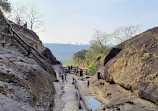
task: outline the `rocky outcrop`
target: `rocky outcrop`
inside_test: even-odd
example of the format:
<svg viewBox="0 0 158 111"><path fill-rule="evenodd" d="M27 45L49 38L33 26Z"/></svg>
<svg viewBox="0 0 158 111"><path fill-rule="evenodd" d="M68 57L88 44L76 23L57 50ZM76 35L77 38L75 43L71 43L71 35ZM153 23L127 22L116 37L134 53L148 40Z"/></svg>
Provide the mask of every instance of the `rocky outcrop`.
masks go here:
<svg viewBox="0 0 158 111"><path fill-rule="evenodd" d="M51 53L50 49L46 48L41 52L47 59L49 59L51 62L51 64L59 64L61 63L57 60L56 59L52 53Z"/></svg>
<svg viewBox="0 0 158 111"><path fill-rule="evenodd" d="M19 42L15 39L16 35L13 36L11 33L9 33L8 27L5 18L0 13L0 68L0 109L3 111L48 111L52 109L54 102L54 95L55 91L53 83L56 79L56 75L53 68L50 66L51 67L46 67L44 66L48 66L48 61L44 58L38 53L34 50L33 49L31 54L28 54L27 49L29 47L24 47L22 46L23 42ZM42 50L42 47L44 49L42 42L36 38L35 34L30 34L30 30L29 30L25 32L22 28L23 32L23 33L22 39L26 42L31 45L31 43L34 44L35 37L36 39L36 40L40 45L36 47L38 51ZM21 35L19 32L21 30L15 30ZM27 36L24 35L26 34Z"/></svg>
<svg viewBox="0 0 158 111"><path fill-rule="evenodd" d="M9 22L11 23L13 27L18 33L22 38L22 39L28 43L28 44L36 49L43 54L46 58L50 60L52 64L60 64L58 60L56 60L56 59L52 53L48 48L44 47L41 41L36 33L31 30L24 28L23 27L23 26L16 24L11 21Z"/></svg>
<svg viewBox="0 0 158 111"><path fill-rule="evenodd" d="M97 70L99 72L101 72L101 78L110 84L112 84L120 86L122 90L126 90L130 92L133 96L152 103L158 105L158 84L157 86L158 78L158 67L157 69L158 63L158 27L154 27L156 28L151 29L124 42L120 44L114 48L107 51L105 55L100 59L98 63ZM108 109L108 108L112 110L113 108L113 111L116 105L121 111L127 111L124 107L124 109L122 108L121 110L121 104L125 104L125 100L126 98L120 98L114 99L117 97L112 97L114 98L110 101L111 107L107 104L105 108L102 108L106 110ZM134 109L135 105L132 104L137 104L138 106L138 101L134 100L136 102L134 103L130 103ZM150 108L148 110L150 109L155 111L158 110L158 108L154 109ZM142 111L141 107L136 110ZM148 104L144 104L147 108ZM106 94L105 90L102 91ZM115 91L111 93L115 94ZM124 101L124 102L120 102L120 101Z"/></svg>
<svg viewBox="0 0 158 111"><path fill-rule="evenodd" d="M16 24L11 21L10 22L15 30L17 31L15 32L19 32L18 33L22 38L23 40L27 42L27 43L35 48L40 51L43 50L44 46L43 46L41 41L36 33L31 30L28 29L23 27L23 26Z"/></svg>

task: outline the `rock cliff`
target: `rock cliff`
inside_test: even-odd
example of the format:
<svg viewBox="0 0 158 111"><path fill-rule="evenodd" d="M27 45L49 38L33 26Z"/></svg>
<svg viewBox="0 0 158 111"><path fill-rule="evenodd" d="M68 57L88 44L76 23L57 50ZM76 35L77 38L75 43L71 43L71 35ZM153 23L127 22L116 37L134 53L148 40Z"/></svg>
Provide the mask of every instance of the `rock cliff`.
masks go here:
<svg viewBox="0 0 158 111"><path fill-rule="evenodd" d="M48 48L44 47L41 41L36 33L28 29L24 28L20 25L18 25L10 21L10 22L15 30L17 31L15 32L19 32L18 33L22 38L22 39L28 43L28 44L32 46L40 52L42 53L40 54L43 54L46 58L50 60L52 64L59 64L61 63L57 60L56 59L52 53Z"/></svg>
<svg viewBox="0 0 158 111"><path fill-rule="evenodd" d="M56 59L52 53L51 52L49 48L45 48L41 53L48 59L51 61L51 64L59 64L61 63L57 60Z"/></svg>
<svg viewBox="0 0 158 111"><path fill-rule="evenodd" d="M105 103L100 110L113 111L113 110L128 111L157 111L158 109L157 105L158 105L158 67L157 69L158 63L158 27L154 28L146 31L130 39L107 51L103 57L98 61L97 72L101 72L101 80L96 80L97 76L93 77L91 81L91 85L92 83L96 89L97 88L98 92L96 90L96 94L97 93L101 95L104 102ZM102 93L98 93L100 91Z"/></svg>
<svg viewBox="0 0 158 111"><path fill-rule="evenodd" d="M13 27L13 28L21 37L21 38L31 46L32 46L36 49L33 49L28 46L21 41L19 43L18 39L19 40L16 34L9 31L9 27L6 20L3 16L1 10L0 12L0 99L0 107L1 111L48 111L52 109L54 101L54 95L55 91L53 83L56 79L56 75L53 68L49 65L49 61L46 60L41 54L36 51L37 49L40 53L41 52L45 49L42 44L37 35L33 32L27 29L23 29L22 27L12 23ZM49 55L52 57L53 56L53 60L56 61L55 57L53 55ZM31 50L28 52L29 48Z"/></svg>

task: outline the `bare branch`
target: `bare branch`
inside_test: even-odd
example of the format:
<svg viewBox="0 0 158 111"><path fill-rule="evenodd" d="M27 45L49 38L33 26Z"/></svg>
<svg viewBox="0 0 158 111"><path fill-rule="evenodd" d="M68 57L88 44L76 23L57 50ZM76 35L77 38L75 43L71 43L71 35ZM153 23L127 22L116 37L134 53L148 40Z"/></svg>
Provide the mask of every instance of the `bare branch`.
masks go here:
<svg viewBox="0 0 158 111"><path fill-rule="evenodd" d="M136 26L132 25L130 26L117 28L112 34L112 37L115 38L118 43L121 43L128 39L129 39L134 36L136 35L140 28L140 26L138 25L134 25Z"/></svg>
<svg viewBox="0 0 158 111"><path fill-rule="evenodd" d="M42 28L43 24L43 23L41 19L40 13L38 8L35 4L33 5L31 4L26 6L19 4L21 3L15 3L17 4L12 4L12 11L11 15L8 16L16 23L20 25L23 25L26 20L28 24L29 25L27 25L29 29L30 29L37 32L38 31L39 33Z"/></svg>

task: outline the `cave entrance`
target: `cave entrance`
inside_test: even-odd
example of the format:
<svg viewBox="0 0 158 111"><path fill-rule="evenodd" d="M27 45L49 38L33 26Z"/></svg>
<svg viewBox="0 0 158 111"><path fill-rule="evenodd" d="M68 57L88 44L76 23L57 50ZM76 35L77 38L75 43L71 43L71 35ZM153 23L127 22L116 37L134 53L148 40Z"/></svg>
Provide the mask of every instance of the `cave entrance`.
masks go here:
<svg viewBox="0 0 158 111"><path fill-rule="evenodd" d="M116 56L122 49L116 48L112 48L108 55L106 57L104 61L104 67L106 65L108 61Z"/></svg>

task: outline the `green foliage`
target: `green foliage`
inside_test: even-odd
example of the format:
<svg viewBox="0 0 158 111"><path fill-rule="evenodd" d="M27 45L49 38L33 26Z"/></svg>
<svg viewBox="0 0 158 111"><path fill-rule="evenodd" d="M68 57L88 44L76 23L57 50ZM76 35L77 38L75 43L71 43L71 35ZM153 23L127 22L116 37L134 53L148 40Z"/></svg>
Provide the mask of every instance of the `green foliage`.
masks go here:
<svg viewBox="0 0 158 111"><path fill-rule="evenodd" d="M73 61L75 61L79 63L83 61L84 60L86 56L87 50L84 49L75 53L74 54Z"/></svg>
<svg viewBox="0 0 158 111"><path fill-rule="evenodd" d="M74 62L70 62L72 63L70 65L74 66L78 66L78 63ZM68 66L68 65L67 64L67 66Z"/></svg>
<svg viewBox="0 0 158 111"><path fill-rule="evenodd" d="M97 55L98 54L94 52L94 50L90 48L90 50L89 48L86 54L86 56L85 63L86 61L89 65L89 62L95 61Z"/></svg>
<svg viewBox="0 0 158 111"><path fill-rule="evenodd" d="M101 31L97 30L95 31L97 32L95 32L93 40L91 41L91 45L89 49L87 50L84 49L80 51L75 53L74 56L72 64L76 65L77 64L82 64L87 65L88 74L95 74L96 72L96 67L97 63L96 60L99 54L103 54L108 50L106 49L110 49L107 47L107 43L110 35Z"/></svg>
<svg viewBox="0 0 158 111"><path fill-rule="evenodd" d="M73 58L73 62L70 64L74 66L75 64L75 66L79 64L83 64L88 66L87 67L88 74L95 74L96 72L96 68L97 64L96 60L99 54L103 54L108 50L106 49L110 49L105 45L103 45L103 42L102 44L100 39L94 39L92 42L92 43L89 49L87 50L84 49L80 51L75 53Z"/></svg>
<svg viewBox="0 0 158 111"><path fill-rule="evenodd" d="M87 70L88 74L92 74L92 75L96 73L96 70L97 62L92 62L87 68Z"/></svg>
<svg viewBox="0 0 158 111"><path fill-rule="evenodd" d="M99 45L95 43L92 43L90 47L90 49L92 49L94 53L99 54L104 54L108 48L109 47L107 47L103 45Z"/></svg>
<svg viewBox="0 0 158 111"><path fill-rule="evenodd" d="M0 0L0 8L1 6L3 10L7 12L11 12L11 7L10 3L6 0Z"/></svg>

